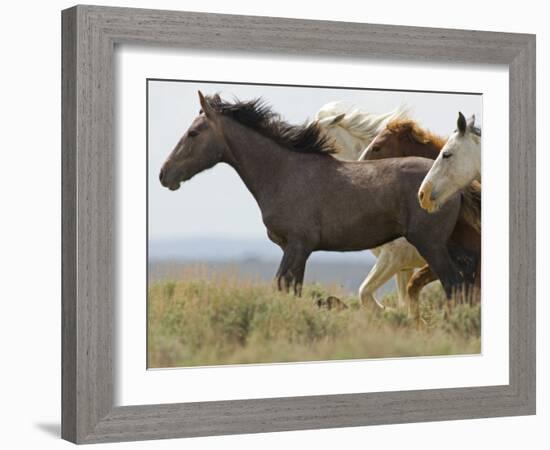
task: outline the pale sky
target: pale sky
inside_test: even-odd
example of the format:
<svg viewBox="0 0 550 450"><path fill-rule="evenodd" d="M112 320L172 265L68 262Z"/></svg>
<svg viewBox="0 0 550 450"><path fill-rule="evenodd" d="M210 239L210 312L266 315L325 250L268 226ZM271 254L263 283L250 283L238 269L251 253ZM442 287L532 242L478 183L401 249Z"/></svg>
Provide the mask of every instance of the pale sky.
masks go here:
<svg viewBox="0 0 550 450"><path fill-rule="evenodd" d="M163 162L199 112L198 89L207 95L218 93L225 99L231 100L235 97L244 100L261 97L290 123L301 123L312 118L323 105L332 101L342 101L372 113L384 113L394 109L401 104L408 105L414 118L423 126L438 134L447 135L455 129L458 110L468 116L475 113L477 126L482 126L482 97L478 95L423 93L399 91L358 90L272 86L216 84L173 81L148 81L149 105L148 115L149 123L149 187L149 236L150 240L202 237L248 239L267 238L259 209L254 200L232 168L224 164L219 164L212 169L197 175L173 193L160 185L158 174Z"/></svg>

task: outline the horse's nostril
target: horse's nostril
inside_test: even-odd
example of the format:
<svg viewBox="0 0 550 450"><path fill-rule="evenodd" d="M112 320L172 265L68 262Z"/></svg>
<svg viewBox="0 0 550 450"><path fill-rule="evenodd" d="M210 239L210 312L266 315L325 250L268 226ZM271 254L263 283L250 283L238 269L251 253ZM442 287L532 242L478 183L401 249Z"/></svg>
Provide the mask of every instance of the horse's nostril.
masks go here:
<svg viewBox="0 0 550 450"><path fill-rule="evenodd" d="M161 183L162 183L164 175L164 169L161 169L159 175L159 179Z"/></svg>
<svg viewBox="0 0 550 450"><path fill-rule="evenodd" d="M422 202L424 196L424 192L422 191L420 191L419 194L419 198Z"/></svg>

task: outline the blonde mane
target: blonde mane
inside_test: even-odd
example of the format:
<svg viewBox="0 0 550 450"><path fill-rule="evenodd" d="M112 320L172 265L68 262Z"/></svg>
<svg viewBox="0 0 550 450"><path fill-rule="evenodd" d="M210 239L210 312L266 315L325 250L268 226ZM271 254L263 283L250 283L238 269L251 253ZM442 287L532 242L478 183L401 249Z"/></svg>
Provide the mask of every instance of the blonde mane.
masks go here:
<svg viewBox="0 0 550 450"><path fill-rule="evenodd" d="M392 111L382 114L376 114L367 112L355 107L346 106L343 102L331 102L323 106L314 116L316 121L330 117L335 117L341 114L345 114L343 118L338 122L338 126L343 128L355 137L367 143L370 143L389 121L403 119L407 117L410 109L405 105L401 105Z"/></svg>
<svg viewBox="0 0 550 450"><path fill-rule="evenodd" d="M398 118L387 121L386 128L393 133L401 134L408 133L418 142L424 144L430 144L439 150L443 147L447 139L419 126L416 121L408 118Z"/></svg>

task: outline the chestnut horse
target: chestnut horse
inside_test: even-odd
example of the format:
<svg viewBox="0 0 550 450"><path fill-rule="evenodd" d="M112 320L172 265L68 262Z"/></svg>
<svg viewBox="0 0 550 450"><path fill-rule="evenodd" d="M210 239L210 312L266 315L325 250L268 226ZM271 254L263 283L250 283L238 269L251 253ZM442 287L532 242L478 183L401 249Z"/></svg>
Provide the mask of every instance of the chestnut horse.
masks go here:
<svg viewBox="0 0 550 450"><path fill-rule="evenodd" d="M448 299L473 277L473 255L450 238L462 207L461 195L449 200L438 212L431 214L420 208L416 196L420 184L432 165L426 158L391 159L371 162L349 162L336 159L331 154L336 150L331 141L315 123L299 126L289 125L260 100L244 102L225 102L219 96L205 97L199 92L201 111L181 138L162 166L159 176L161 184L171 190L179 189L181 183L221 162L227 163L234 168L257 202L270 239L283 249L283 257L276 276L279 289L294 290L295 295L300 295L307 260L313 251L357 251L373 248L404 235L416 247L440 279Z"/></svg>
<svg viewBox="0 0 550 450"><path fill-rule="evenodd" d="M371 161L392 158L419 156L436 160L440 154L441 149L445 146L447 139L422 128L413 119L398 119L388 123L385 128L371 143L360 156L360 160ZM481 280L480 274L481 266L481 225L480 221L481 213L481 184L474 182L467 189L467 194L475 201L470 203L480 208L468 208L457 222L453 235L463 246L478 255L478 262L474 281L479 291ZM408 293L412 303L417 305L420 291L425 285L437 279L437 277L427 265L413 275L408 285Z"/></svg>

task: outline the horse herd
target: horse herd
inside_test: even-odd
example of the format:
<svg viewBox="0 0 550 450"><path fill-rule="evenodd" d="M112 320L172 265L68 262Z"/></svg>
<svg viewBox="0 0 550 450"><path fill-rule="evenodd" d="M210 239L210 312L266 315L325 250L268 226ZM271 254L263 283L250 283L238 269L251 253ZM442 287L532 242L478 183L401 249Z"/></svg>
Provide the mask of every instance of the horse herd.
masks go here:
<svg viewBox="0 0 550 450"><path fill-rule="evenodd" d="M314 119L302 125L290 125L260 99L229 102L217 95L205 97L199 92L201 110L163 164L159 176L161 184L171 190L179 189L181 183L223 161L233 167L257 202L270 240L281 247L283 254L276 276L278 288L300 295L307 260L313 251L355 251L371 249L378 260L359 289L363 305L373 302L383 308L375 296L376 290L395 275L400 305L409 304L409 313L419 319L418 296L422 286L439 278L449 300L459 293L479 293L481 254L481 130L475 126L475 117L467 119L460 112L455 130L445 139L421 128L403 108L381 115L346 109L340 102L329 103L319 110Z"/></svg>

